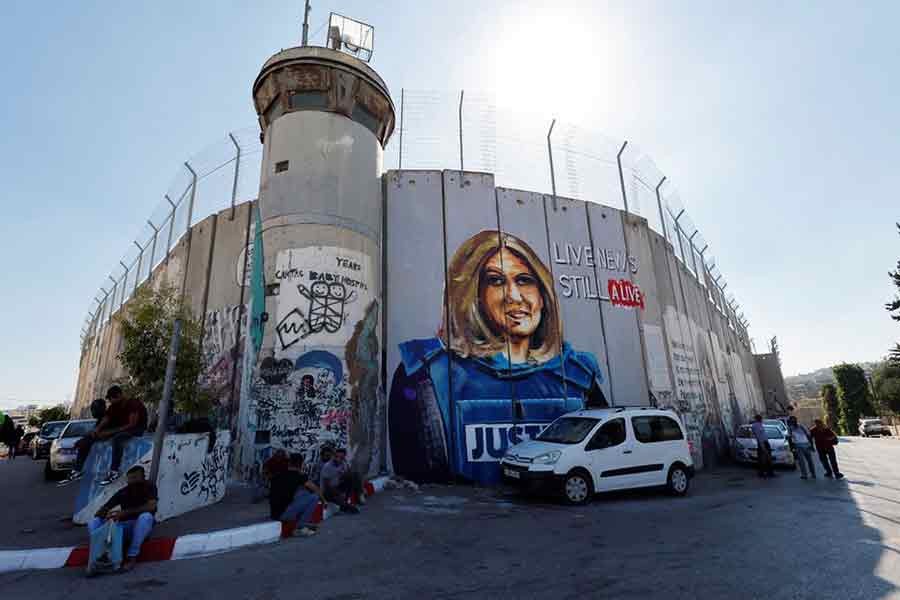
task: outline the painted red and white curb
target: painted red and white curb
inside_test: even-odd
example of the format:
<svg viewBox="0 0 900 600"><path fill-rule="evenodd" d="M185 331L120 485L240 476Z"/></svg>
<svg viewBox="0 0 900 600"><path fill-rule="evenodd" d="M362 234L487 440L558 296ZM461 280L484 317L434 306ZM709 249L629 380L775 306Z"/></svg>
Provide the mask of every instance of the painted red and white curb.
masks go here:
<svg viewBox="0 0 900 600"><path fill-rule="evenodd" d="M176 538L152 538L146 541L138 558L139 562L189 559L210 556L249 546L274 543L294 530L275 520L262 523L206 533L184 535ZM52 569L66 567L82 567L88 564L88 546L0 551L0 573L37 569ZM331 504L324 508L320 503L313 520L319 522L329 519L339 512L338 506ZM371 496L382 491L389 477L380 477L365 483L366 495Z"/></svg>

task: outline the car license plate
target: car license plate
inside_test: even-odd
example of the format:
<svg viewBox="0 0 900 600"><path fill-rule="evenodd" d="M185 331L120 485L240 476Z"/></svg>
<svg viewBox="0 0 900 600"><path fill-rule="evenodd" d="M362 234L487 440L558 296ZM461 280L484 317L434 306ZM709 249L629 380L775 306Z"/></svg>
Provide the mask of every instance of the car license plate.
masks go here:
<svg viewBox="0 0 900 600"><path fill-rule="evenodd" d="M521 475L519 472L511 469L504 469L504 474L509 477L516 479L519 479Z"/></svg>

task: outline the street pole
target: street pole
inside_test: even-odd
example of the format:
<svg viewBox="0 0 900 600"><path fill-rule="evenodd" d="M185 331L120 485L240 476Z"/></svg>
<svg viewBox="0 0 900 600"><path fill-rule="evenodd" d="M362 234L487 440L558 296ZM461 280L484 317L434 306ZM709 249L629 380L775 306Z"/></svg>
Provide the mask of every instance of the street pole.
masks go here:
<svg viewBox="0 0 900 600"><path fill-rule="evenodd" d="M159 466L168 419L169 407L173 390L176 362L180 338L182 323L180 318L176 318L173 326L173 330L165 376L163 395L159 406L156 429L154 433L154 442L150 476L149 481L156 484L159 471Z"/></svg>

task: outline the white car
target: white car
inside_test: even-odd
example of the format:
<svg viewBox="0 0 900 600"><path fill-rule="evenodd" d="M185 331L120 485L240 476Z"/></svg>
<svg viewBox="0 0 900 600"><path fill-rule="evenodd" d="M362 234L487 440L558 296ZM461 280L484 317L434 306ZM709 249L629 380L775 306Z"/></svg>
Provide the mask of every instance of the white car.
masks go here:
<svg viewBox="0 0 900 600"><path fill-rule="evenodd" d="M570 504L586 504L596 492L659 486L666 486L673 495L687 494L694 467L684 428L676 414L672 411L649 408L621 408L576 411L559 417L533 440L517 444L509 448L500 463L502 476L505 482L531 489L544 488L561 493Z"/></svg>
<svg viewBox="0 0 900 600"><path fill-rule="evenodd" d="M53 440L50 448L49 459L45 465L45 479L50 480L57 479L73 468L77 455L76 442L95 429L96 420L92 419L69 421L58 437Z"/></svg>
<svg viewBox="0 0 900 600"><path fill-rule="evenodd" d="M859 432L861 436L865 437L877 435L879 436L886 435L891 436L891 430L878 418L864 418L859 421Z"/></svg>
<svg viewBox="0 0 900 600"><path fill-rule="evenodd" d="M764 420L764 428L772 453L772 460L774 465L796 468L795 458L783 430L776 426L766 424ZM734 457L737 462L750 463L757 463L757 441L752 431L751 425L741 425L735 438L734 449Z"/></svg>

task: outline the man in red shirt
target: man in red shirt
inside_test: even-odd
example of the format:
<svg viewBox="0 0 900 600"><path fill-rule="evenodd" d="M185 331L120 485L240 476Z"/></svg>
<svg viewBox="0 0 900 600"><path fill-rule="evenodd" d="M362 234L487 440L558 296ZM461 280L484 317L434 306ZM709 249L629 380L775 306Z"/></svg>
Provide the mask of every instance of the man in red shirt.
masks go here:
<svg viewBox="0 0 900 600"><path fill-rule="evenodd" d="M845 476L839 471L834 447L838 442L837 435L828 427L824 423L821 419L816 419L810 433L814 441L815 447L825 472L825 477L832 478L841 479Z"/></svg>
<svg viewBox="0 0 900 600"><path fill-rule="evenodd" d="M76 443L77 453L76 463L69 477L62 484L69 483L83 477L82 469L92 446L98 440L109 440L112 446L112 455L110 469L106 477L98 483L102 485L107 485L118 479L120 465L125 446L131 438L142 436L147 426L147 410L141 401L133 398L125 398L120 387L114 384L108 389L106 397L110 404L95 430Z"/></svg>

